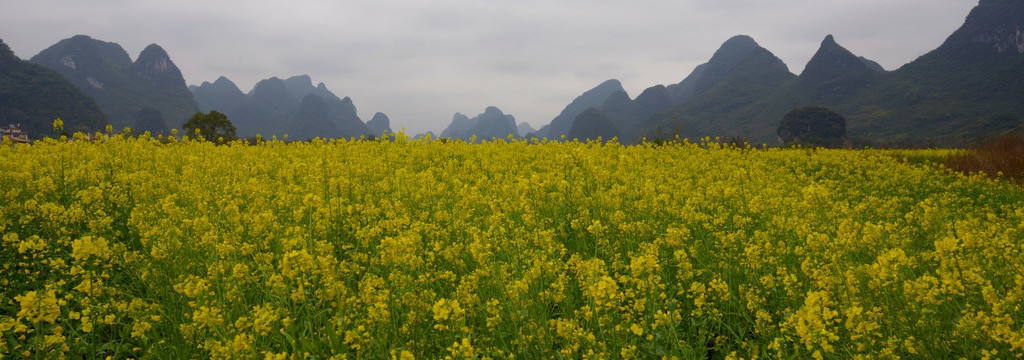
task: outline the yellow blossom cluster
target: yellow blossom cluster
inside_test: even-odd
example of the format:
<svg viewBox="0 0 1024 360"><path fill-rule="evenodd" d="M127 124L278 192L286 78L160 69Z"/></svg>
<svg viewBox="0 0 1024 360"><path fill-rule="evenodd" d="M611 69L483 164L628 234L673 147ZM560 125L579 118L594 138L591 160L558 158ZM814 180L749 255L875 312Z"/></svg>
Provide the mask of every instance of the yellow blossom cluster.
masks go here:
<svg viewBox="0 0 1024 360"><path fill-rule="evenodd" d="M412 140L402 134L375 140L258 141L220 145L186 136L162 138L109 134L92 143L83 133L66 138L0 146L0 330L0 358L512 359L557 358L735 359L1020 358L1024 354L1024 190L1014 183L954 173L936 164L948 151L758 149L720 145L711 141L635 145L536 141L499 141L476 144L432 139Z"/></svg>

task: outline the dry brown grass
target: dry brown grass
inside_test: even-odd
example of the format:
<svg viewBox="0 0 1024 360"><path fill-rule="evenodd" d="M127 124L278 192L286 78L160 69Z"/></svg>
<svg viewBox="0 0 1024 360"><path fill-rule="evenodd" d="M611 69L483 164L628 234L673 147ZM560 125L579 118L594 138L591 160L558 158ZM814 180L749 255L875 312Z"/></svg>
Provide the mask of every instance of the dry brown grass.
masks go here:
<svg viewBox="0 0 1024 360"><path fill-rule="evenodd" d="M983 172L989 176L1009 178L1018 183L1024 182L1024 139L1019 135L1010 133L990 139L975 148L949 156L947 160L947 165L950 169L966 173L976 173Z"/></svg>

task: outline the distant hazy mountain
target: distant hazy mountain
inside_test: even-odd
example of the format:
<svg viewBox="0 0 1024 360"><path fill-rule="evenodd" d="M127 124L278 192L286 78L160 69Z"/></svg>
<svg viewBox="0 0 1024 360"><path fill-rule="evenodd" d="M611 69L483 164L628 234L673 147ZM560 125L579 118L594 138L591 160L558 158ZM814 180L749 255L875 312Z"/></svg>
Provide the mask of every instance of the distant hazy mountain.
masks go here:
<svg viewBox="0 0 1024 360"><path fill-rule="evenodd" d="M729 39L716 51L708 62L697 67L692 73L679 83L667 86L666 90L675 103L685 102L694 96L699 95L711 89L730 73L754 52L762 48L750 36L740 35ZM778 64L785 67L781 60L778 60Z"/></svg>
<svg viewBox="0 0 1024 360"><path fill-rule="evenodd" d="M673 102L665 86L657 85L647 89L636 98L631 100L625 91L616 92L609 96L601 106L595 110L600 112L608 118L614 126L615 131L619 141L623 143L632 143L638 141L637 132L652 115L666 111L672 107ZM582 131L579 127L585 125L577 124L583 113L574 120L573 128ZM603 126L602 122L589 121L590 124L596 124ZM600 132L600 130L589 131L590 133ZM593 113L587 116L593 118Z"/></svg>
<svg viewBox="0 0 1024 360"><path fill-rule="evenodd" d="M885 81L849 104L845 114L850 136L872 136L887 138L892 142L904 141L912 143L933 142L944 144L962 144L974 142L978 139L1016 129L1024 129L1024 1L1008 0L982 0L969 14L961 28L955 31L940 47L887 75ZM873 105L875 110L864 109Z"/></svg>
<svg viewBox="0 0 1024 360"><path fill-rule="evenodd" d="M674 104L666 87L662 85L657 85L646 89L633 101L639 118L644 120L651 115L658 112L664 111L670 108ZM627 123L630 127L641 125L638 121L637 123Z"/></svg>
<svg viewBox="0 0 1024 360"><path fill-rule="evenodd" d="M888 72L876 62L854 54L840 45L832 35L826 36L800 76L792 74L781 60L748 36L736 36L724 42L707 63L699 65L681 82L663 87L652 87L632 101L618 84L609 82L577 99L557 118L535 134L553 137L571 126L578 134L599 132L586 126L608 127L599 115L606 117L618 132L622 142L635 142L641 137L671 136L675 133L693 140L707 136L727 139L737 137L755 142L777 143L777 131L781 118L790 110L810 106L823 106L842 114L847 120L848 137L858 144L921 145L925 144L964 145L981 138L1015 130L1024 130L1024 34L1024 1L1000 0L981 0L960 29L954 33L937 49L894 71ZM582 109L595 108L582 119Z"/></svg>
<svg viewBox="0 0 1024 360"><path fill-rule="evenodd" d="M429 136L432 139L437 139L437 136L431 131L429 131L425 133L419 133L413 136L412 138L418 140L422 140Z"/></svg>
<svg viewBox="0 0 1024 360"><path fill-rule="evenodd" d="M664 135L670 136L675 134L657 134L666 129L679 129L678 123L683 124L681 136L695 139L705 136L739 136L753 137L745 120L746 113L729 117L721 115L742 110L775 93L790 81L796 78L782 61L769 51L761 47L749 37L739 36L728 40L703 67L697 70L675 89L677 94L682 94L684 100L665 112L651 117L639 131L640 135L652 138ZM773 133L764 131L765 137ZM773 125L779 124L777 118Z"/></svg>
<svg viewBox="0 0 1024 360"><path fill-rule="evenodd" d="M132 128L135 133L141 134L148 131L152 134L169 134L171 129L167 127L166 122L163 118L159 110L151 106L146 106L140 110L135 121L135 126Z"/></svg>
<svg viewBox="0 0 1024 360"><path fill-rule="evenodd" d="M611 94L624 91L621 84L618 80L612 79L600 84L594 88L587 91L575 99L568 105L547 125L535 132L536 137L546 137L553 140L557 140L563 135L567 135L576 117L586 109L592 107L600 107Z"/></svg>
<svg viewBox="0 0 1024 360"><path fill-rule="evenodd" d="M356 108L349 97L338 99L336 96L324 98L329 107L331 120L342 130L344 137L355 138L373 134L363 121L358 117Z"/></svg>
<svg viewBox="0 0 1024 360"><path fill-rule="evenodd" d="M225 77L221 76L214 83L205 82L200 86L189 86L198 105L201 111L208 112L212 110L227 111L234 108L249 98L231 81Z"/></svg>
<svg viewBox="0 0 1024 360"><path fill-rule="evenodd" d="M366 125L372 135L376 136L380 136L386 132L391 133L393 132L390 126L390 120L386 114L378 112L374 114L372 119L366 123Z"/></svg>
<svg viewBox="0 0 1024 360"><path fill-rule="evenodd" d="M301 99L310 94L320 97L325 101L329 108L329 117L343 133L345 137L357 137L373 134L365 123L358 117L356 108L349 97L340 98L327 89L326 85L321 82L315 88L312 84L311 78L307 75L300 75L284 80L285 88L296 98Z"/></svg>
<svg viewBox="0 0 1024 360"><path fill-rule="evenodd" d="M592 107L587 109L576 117L566 139L576 139L580 141L593 140L600 138L607 141L620 136L618 128L614 125L613 120L600 110Z"/></svg>
<svg viewBox="0 0 1024 360"><path fill-rule="evenodd" d="M957 30L936 50L923 57L940 56L948 58L948 62L971 63L978 61L975 55L980 55L990 60L1004 60L1008 58L1015 58L1024 53L1024 34L1021 29L1024 25L1024 3L1014 0L981 0L978 6L972 9L962 27Z"/></svg>
<svg viewBox="0 0 1024 360"><path fill-rule="evenodd" d="M297 110L300 104L301 97L296 94L291 93L285 85L284 81L276 77L273 77L259 81L248 94L253 99L269 105L273 108L283 113L290 114Z"/></svg>
<svg viewBox="0 0 1024 360"><path fill-rule="evenodd" d="M497 139L507 139L509 133L520 138L514 116L505 114L498 108L492 106L486 108L484 112L472 118L468 118L467 116L460 113L456 113L448 127L441 133L441 137L469 141L475 136L477 141Z"/></svg>
<svg viewBox="0 0 1024 360"><path fill-rule="evenodd" d="M866 65L871 69L880 72L885 72L886 70L878 63L872 60L866 58L862 56L859 56L858 59L859 59Z"/></svg>
<svg viewBox="0 0 1024 360"><path fill-rule="evenodd" d="M632 100L626 91L618 91L608 96L600 106L595 108L608 117L610 121L618 123L629 121L635 116L634 105ZM587 111L583 111L573 122L574 127L577 119Z"/></svg>
<svg viewBox="0 0 1024 360"><path fill-rule="evenodd" d="M288 135L290 140L303 140L312 139L317 137L326 138L340 138L345 137L343 133L331 119L331 109L327 102L322 97L309 93L302 100L297 110L291 118L291 122L286 126Z"/></svg>
<svg viewBox="0 0 1024 360"><path fill-rule="evenodd" d="M306 140L313 137L340 138L356 138L373 133L358 116L356 109L350 98L340 98L330 91L323 82L314 87L309 75L299 75L284 80L274 77L258 82L248 94L242 93L235 84L223 76L213 83L205 82L198 86L189 87L203 111L217 110L227 115L236 127L238 136L248 137L260 134L266 136L288 134L290 140ZM321 114L334 126L324 125ZM326 114L322 113L322 105L326 106Z"/></svg>
<svg viewBox="0 0 1024 360"><path fill-rule="evenodd" d="M521 136L525 136L528 134L536 132L537 130L532 127L529 123L524 122L517 124L517 131Z"/></svg>
<svg viewBox="0 0 1024 360"><path fill-rule="evenodd" d="M743 66L767 66L792 76L783 62L761 47L750 36L736 36L726 41L707 63L698 66L692 73L679 83L666 86L659 85L648 88L635 99L631 99L617 80L610 80L583 94L567 107L557 118L537 132L537 135L546 135L550 138L559 138L555 135L561 129L568 130L583 111L591 106L608 118L615 127L620 141L624 143L633 143L652 132L659 131L660 121L654 121L652 126L648 122L652 117L666 112L675 106L684 103L713 89L725 80L733 82L732 87L743 87L742 81L755 79L735 79L728 76L757 70L737 69ZM765 91L760 86L740 91ZM766 60L764 64L754 64L755 59ZM594 114L587 114L591 119L595 118ZM593 125L601 122L588 121Z"/></svg>
<svg viewBox="0 0 1024 360"><path fill-rule="evenodd" d="M511 115L505 115L502 111L495 107L487 107L485 112L474 118L475 124L468 129L465 135L471 136L475 135L478 139L507 139L509 135L519 137L515 118Z"/></svg>
<svg viewBox="0 0 1024 360"><path fill-rule="evenodd" d="M779 60L759 47L752 51L734 66L718 66L730 69L702 93L693 85L695 95L674 106L670 111L652 118L641 132L649 134L654 128L683 127L684 135L693 139L705 136L739 136L756 142L777 143L776 130L781 118L792 109L807 106L823 106L842 114L847 120L847 136L856 142L901 145L965 145L986 137L1017 129L1024 129L1024 34L1024 1L982 0L971 12L963 26L951 35L939 48L892 72L887 72L874 62L853 54L838 44L832 36L827 36L800 76L789 74ZM715 60L695 70L691 78L705 78Z"/></svg>
<svg viewBox="0 0 1024 360"><path fill-rule="evenodd" d="M726 139L737 137L758 143L777 143L776 131L780 120L790 109L811 105L834 106L836 100L848 98L859 91L863 91L884 74L870 68L866 62L837 44L832 36L827 36L800 76L793 75L783 63L769 51L758 46L707 90L675 106L670 110L651 119L641 131L652 138L659 129L673 129L682 128L681 136L696 139L708 136Z"/></svg>
<svg viewBox="0 0 1024 360"><path fill-rule="evenodd" d="M818 50L807 64L803 72L799 75L797 83L803 87L811 102L826 103L844 100L863 90L881 78L881 73L874 69L861 57L855 55L837 43L832 35L828 35L822 42Z"/></svg>
<svg viewBox="0 0 1024 360"><path fill-rule="evenodd" d="M463 136L474 123L469 117L456 111L449 125L442 131L441 136L442 137L457 139L462 138Z"/></svg>
<svg viewBox="0 0 1024 360"><path fill-rule="evenodd" d="M186 85L180 71L162 48L155 44L147 46L134 62L119 44L92 39L81 34L71 38L62 40L31 58L31 62L57 71L85 93L93 97L112 125L117 128L128 126L135 127L143 109L149 108L158 110L167 127L179 127L199 109Z"/></svg>
<svg viewBox="0 0 1024 360"><path fill-rule="evenodd" d="M285 127L284 121L290 119L290 114L279 108L278 101L273 101L272 95L270 100L261 100L242 92L233 82L222 76L213 83L204 82L199 86L190 86L190 88L202 112L208 112L214 110L224 113L236 128L236 134L240 137L250 137L259 133L268 136L282 134L281 130ZM258 84L254 87L253 92L265 92L256 90L262 87Z"/></svg>
<svg viewBox="0 0 1024 360"><path fill-rule="evenodd" d="M18 125L34 140L46 135L54 135L51 122L59 116L64 122L64 128L69 134L77 131L90 132L106 127L107 120L95 101L54 70L18 59L4 42L0 39L0 124L5 125L13 124Z"/></svg>
<svg viewBox="0 0 1024 360"><path fill-rule="evenodd" d="M299 75L288 78L282 81L287 91L297 98L301 99L310 93L325 99L332 98L339 98L327 89L325 84L320 83L314 88L311 77L307 75Z"/></svg>

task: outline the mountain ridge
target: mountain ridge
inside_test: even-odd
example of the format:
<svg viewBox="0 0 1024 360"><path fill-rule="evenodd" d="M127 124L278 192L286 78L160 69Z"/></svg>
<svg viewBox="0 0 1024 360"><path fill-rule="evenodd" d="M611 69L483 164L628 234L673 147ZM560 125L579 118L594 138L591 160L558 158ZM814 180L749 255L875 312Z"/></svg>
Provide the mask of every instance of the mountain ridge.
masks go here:
<svg viewBox="0 0 1024 360"><path fill-rule="evenodd" d="M475 137L477 142L488 140L505 140L510 134L517 138L521 137L518 131L514 116L506 114L496 107L492 106L485 107L484 112L472 118L458 112L454 114L451 122L440 135L442 138L459 139L469 142Z"/></svg>
<svg viewBox="0 0 1024 360"><path fill-rule="evenodd" d="M22 130L32 138L37 138L47 135L55 135L52 125L53 119L62 118L64 129L68 134L78 131L87 132L104 127L108 120L94 100L56 71L16 57L7 44L0 40L0 125L20 125Z"/></svg>
<svg viewBox="0 0 1024 360"><path fill-rule="evenodd" d="M617 79L608 80L578 96L547 124L538 129L520 128L511 120L512 133L530 132L533 136L559 138L568 134L581 114L592 108L602 112L616 127L623 141L631 142L667 129L680 129L686 137L737 136L760 142L771 142L780 114L800 106L825 106L847 116L850 137L877 141L881 144L914 143L964 144L974 139L1024 126L1024 19L1024 2L1012 0L980 0L966 17L964 23L937 48L890 72L872 60L854 54L839 44L834 36L827 35L799 75L792 74L785 63L749 36L739 35L727 39L709 58L676 84L650 86L632 100ZM118 44L76 34L42 51L28 61L57 71L82 92L92 98L112 125L157 129L176 127L195 110L227 108L241 133L288 131L297 112L319 115L319 102L303 100L313 94L328 104L328 118L349 137L374 133L359 117L351 98L333 95L322 82L315 84L307 74L282 80L275 77L258 82L247 95L225 77L186 88L181 73L165 50L155 43L146 47L134 61ZM390 119L376 119L375 130L390 127ZM452 129L463 135L480 121ZM508 118L492 124L504 128Z"/></svg>
<svg viewBox="0 0 1024 360"><path fill-rule="evenodd" d="M548 124L543 126L535 132L535 136L557 139L563 135L567 135L575 118L586 109L592 107L597 107L603 104L607 97L616 92L625 91L618 79L611 79L603 82L591 89L586 91L571 102Z"/></svg>
<svg viewBox="0 0 1024 360"><path fill-rule="evenodd" d="M94 99L114 127L134 127L143 109L152 108L159 111L167 127L179 127L198 110L198 106L188 89L180 71L170 58L165 50L155 44L147 45L134 62L120 45L95 39L84 35L78 35L64 39L33 56L29 61L57 71L82 91Z"/></svg>
<svg viewBox="0 0 1024 360"><path fill-rule="evenodd" d="M348 138L358 138L363 136L376 135L358 116L356 107L350 97L339 97L329 90L322 81L314 87L310 75L302 74L283 79L272 77L258 81L248 93L244 93L232 82L224 76L219 77L214 83L204 82L198 86L191 86L190 90L203 111L217 110L223 112L236 125L238 136L249 137L259 134L264 136L288 134L290 140L307 140L313 137ZM329 126L322 123L321 114L333 125ZM322 112L321 103L327 107L326 116ZM311 119L300 119L296 116L309 116ZM307 99L310 95L320 100ZM390 127L390 120L385 126Z"/></svg>
<svg viewBox="0 0 1024 360"><path fill-rule="evenodd" d="M1014 129L1024 129L1024 1L982 0L970 13L962 26L937 48L893 71L887 71L874 61L854 54L840 45L832 35L827 35L800 75L793 75L784 63L748 36L740 35L725 41L708 62L697 66L682 82L665 86L674 104L669 110L655 113L645 120L631 140L675 135L663 133L668 129L690 139L709 137L745 139L759 143L776 143L775 131L780 120L789 110L807 106L822 106L841 113L847 118L848 135L854 144L912 146L939 144L961 146ZM625 113L626 103L621 95L616 95L597 108L613 119ZM621 133L630 134L629 126L619 121Z"/></svg>

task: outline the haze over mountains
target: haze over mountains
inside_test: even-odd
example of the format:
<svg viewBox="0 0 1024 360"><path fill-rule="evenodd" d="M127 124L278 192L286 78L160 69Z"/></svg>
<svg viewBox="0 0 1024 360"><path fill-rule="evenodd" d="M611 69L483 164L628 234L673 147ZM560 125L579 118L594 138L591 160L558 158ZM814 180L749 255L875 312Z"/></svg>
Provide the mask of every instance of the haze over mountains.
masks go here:
<svg viewBox="0 0 1024 360"><path fill-rule="evenodd" d="M620 133L622 142L635 142L641 135L650 138L677 134L692 139L705 137L742 138L757 143L777 144L776 129L782 116L793 108L812 105L824 106L843 114L848 122L848 136L860 143L924 145L929 144L962 145L1006 131L1024 131L1024 2L1009 0L982 0L959 29L939 48L892 72L886 72L875 62L853 54L828 35L799 76L792 74L782 60L747 36L738 36L726 41L707 63L699 66L682 82L665 87L672 103L669 108L659 110L663 102L644 108L641 96L629 103L621 95L611 96L596 109L613 121L604 130L590 130L590 134ZM614 119L630 106L649 112L648 117L629 124ZM578 105L572 104L551 123L565 123L565 117L583 113ZM536 134L554 139L565 133L553 126L554 131ZM662 92L653 87L647 90L656 94Z"/></svg>
<svg viewBox="0 0 1024 360"><path fill-rule="evenodd" d="M693 139L706 136L735 137L762 143L776 144L776 129L782 116L792 108L813 105L825 106L846 117L849 137L858 142L878 144L965 144L979 138L1021 129L1024 116L1024 9L1024 2L1008 0L982 0L965 22L941 47L894 71L886 71L876 63L847 50L832 35L825 36L817 51L799 75L791 73L787 64L748 36L736 36L726 41L709 59L678 83L651 86L632 99L618 80L608 80L581 94L547 124L535 130L490 105L474 119L457 113L441 136L468 140L477 134L477 139L536 136L552 138L617 138L625 144L641 139L679 135ZM246 94L225 77L188 88L169 55L155 44L146 48L134 62L118 44L77 36L63 40L32 58L31 62L57 71L97 104L110 124L157 132L178 127L195 111L217 110L227 114L242 136L284 134L296 140L314 137L357 137L390 131L391 120L378 112L369 123L360 119L351 98L334 95L322 82L314 86L309 76L264 79ZM26 120L26 111L5 106L0 114L0 120L27 123L26 128L46 130L52 120ZM63 116L78 124L92 124L98 120L78 121L78 116Z"/></svg>
<svg viewBox="0 0 1024 360"><path fill-rule="evenodd" d="M28 62L17 59L5 44L0 51L0 60L3 64L5 91L11 89L0 107L0 120L14 124L22 124L23 129L36 136L52 133L51 123L54 118L63 117L67 131L101 131L108 123L117 128L130 127L137 133L149 131L155 134L167 134L171 128L180 128L195 112L217 110L227 115L236 127L238 136L249 137L260 133L268 135L287 134L294 140L306 140L314 137L333 138L353 138L390 131L390 122L384 114L375 115L374 132L358 117L352 99L335 96L323 83L313 86L309 76L303 75L282 80L275 77L261 81L248 93L243 93L228 79L221 77L213 83L205 82L199 86L186 87L183 76L168 54L156 44L146 47L133 62L120 45L79 35L61 41L39 53Z"/></svg>
<svg viewBox="0 0 1024 360"><path fill-rule="evenodd" d="M259 134L266 136L277 134L288 134L291 140L307 140L315 137L330 138L356 138L369 135L379 136L384 131L390 131L390 122L386 115L378 113L374 118L372 131L359 117L351 98L340 98L328 89L323 82L314 87L309 75L299 75L284 80L274 77L259 81L250 92L244 93L229 79L220 76L214 83L205 82L200 85L190 87L202 111L218 110L228 116L236 127L238 136L249 137Z"/></svg>
<svg viewBox="0 0 1024 360"><path fill-rule="evenodd" d="M501 139L505 139L511 134L515 137L519 138L518 127L513 116L505 114L498 108L493 106L486 108L484 112L472 118L470 118L460 113L455 113L451 123L445 130L443 130L440 136L445 138L458 139L466 141L471 141L475 137L477 142L484 140Z"/></svg>
<svg viewBox="0 0 1024 360"><path fill-rule="evenodd" d="M64 116L65 130L73 131L88 131L106 126L107 120L94 99L86 95L60 74L54 70L19 59L13 53L6 44L0 41L0 120L0 125L22 124L22 131L33 134L46 134L52 131L51 124L37 119L53 119Z"/></svg>
<svg viewBox="0 0 1024 360"><path fill-rule="evenodd" d="M156 44L148 45L133 62L127 53L119 44L97 40L81 34L61 41L31 58L30 62L55 70L71 82L80 90L94 99L114 128L131 127L141 131L158 129L148 129L138 126L140 116L157 109L162 119L162 129L179 127L198 110L196 103L186 86L181 73L165 51ZM67 114L65 118L75 118L75 114Z"/></svg>

